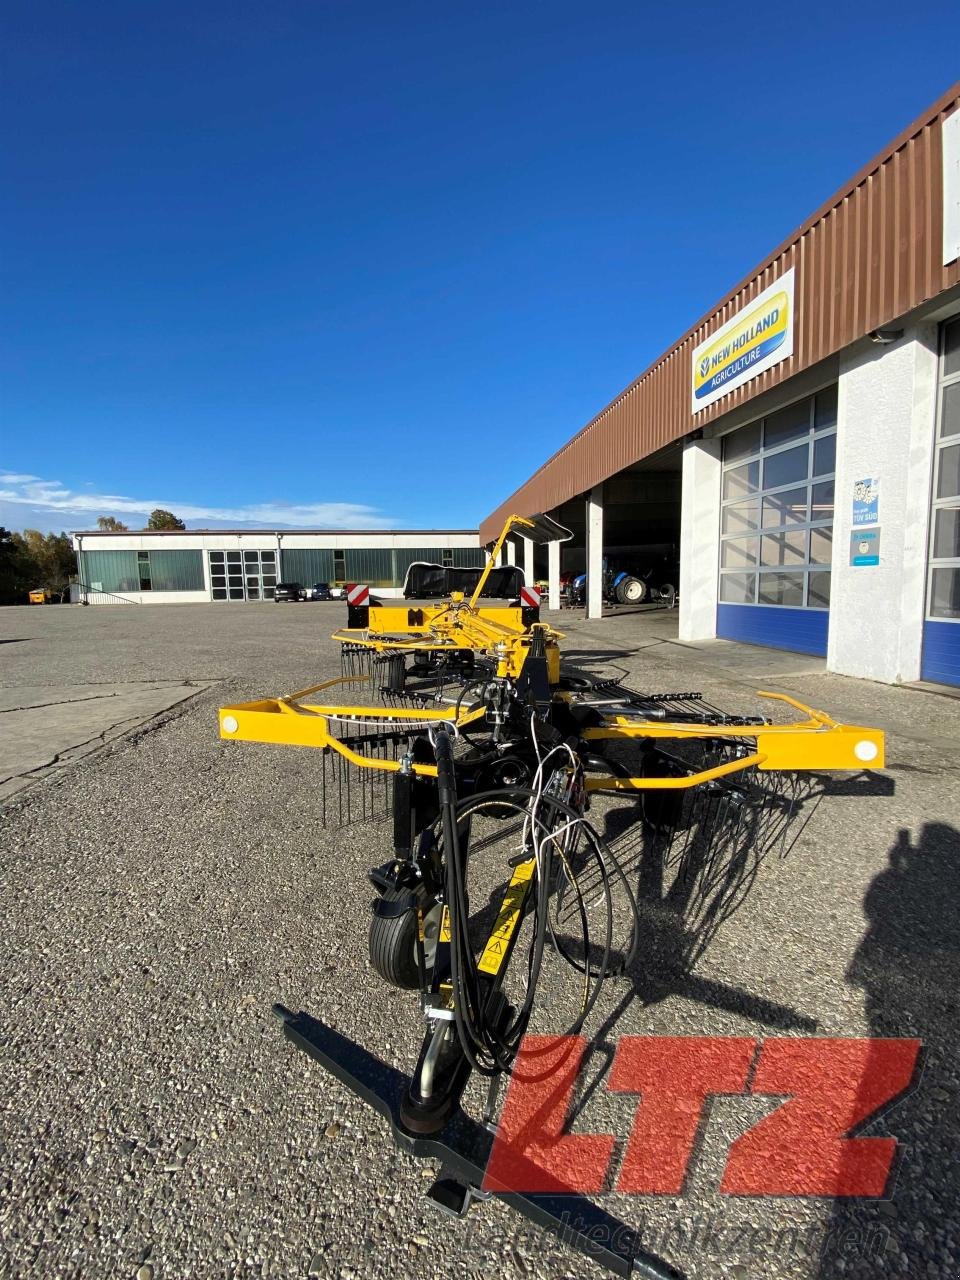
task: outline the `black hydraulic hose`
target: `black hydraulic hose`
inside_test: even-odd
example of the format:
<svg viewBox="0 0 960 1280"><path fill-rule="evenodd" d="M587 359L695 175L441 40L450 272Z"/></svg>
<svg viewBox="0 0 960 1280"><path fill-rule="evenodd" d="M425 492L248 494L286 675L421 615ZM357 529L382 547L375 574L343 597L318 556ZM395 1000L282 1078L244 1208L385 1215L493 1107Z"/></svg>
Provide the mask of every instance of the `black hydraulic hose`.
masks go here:
<svg viewBox="0 0 960 1280"><path fill-rule="evenodd" d="M488 804L511 805L526 813L537 831L536 845L558 838L552 830L559 818L572 831L582 830L601 877L607 910L602 959L596 970L589 960L589 930L582 891L571 865L566 865L585 936L585 975L588 984L581 1013L568 1034L580 1029L596 1002L603 978L609 975L613 922L612 886L602 839L580 813L557 796L520 788L479 793L458 806L452 737L442 728L434 736L441 829L445 855L445 895L451 922L450 961L454 1018L462 1050L472 1068L487 1076L509 1069L532 1014L547 933L566 960L581 968L558 942L549 919L550 878L538 864L535 871L534 930L528 953L528 977L525 998L507 1028L490 1024L489 993L481 990L469 937L469 901L457 820ZM626 887L635 917L630 954L635 951L637 940L636 902L617 859L611 859Z"/></svg>
<svg viewBox="0 0 960 1280"><path fill-rule="evenodd" d="M492 1075L497 1067L488 1067L479 1060L476 1050L484 1048L482 1040L475 1032L479 1006L476 976L471 963L462 966L461 948L465 938L469 946L468 922L469 912L465 886L463 882L456 814L456 788L451 739L445 730L436 733L434 746L438 772L438 793L446 868L446 898L451 917L450 963L455 1023L463 1051L471 1066L481 1074Z"/></svg>

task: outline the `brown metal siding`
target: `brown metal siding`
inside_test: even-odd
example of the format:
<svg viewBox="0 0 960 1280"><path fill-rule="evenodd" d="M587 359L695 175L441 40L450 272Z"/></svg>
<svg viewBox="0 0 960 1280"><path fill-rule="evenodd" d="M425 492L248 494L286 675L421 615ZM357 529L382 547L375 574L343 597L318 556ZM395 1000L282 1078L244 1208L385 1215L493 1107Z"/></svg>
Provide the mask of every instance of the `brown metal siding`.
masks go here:
<svg viewBox="0 0 960 1280"><path fill-rule="evenodd" d="M550 510L666 444L706 424L960 283L960 262L941 265L942 191L941 120L960 105L960 82L808 220L753 273L608 406L481 524L481 542L494 538L507 515ZM793 265L796 269L794 354L693 417L690 408L690 363L692 350Z"/></svg>

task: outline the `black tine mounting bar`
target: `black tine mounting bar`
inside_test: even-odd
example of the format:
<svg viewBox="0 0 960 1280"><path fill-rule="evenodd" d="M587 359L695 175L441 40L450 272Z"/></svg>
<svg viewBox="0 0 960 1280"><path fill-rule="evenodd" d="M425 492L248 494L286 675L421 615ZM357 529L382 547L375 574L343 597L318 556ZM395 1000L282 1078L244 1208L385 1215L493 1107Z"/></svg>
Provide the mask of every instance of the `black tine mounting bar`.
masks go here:
<svg viewBox="0 0 960 1280"><path fill-rule="evenodd" d="M296 1013L276 1003L272 1012L283 1024L283 1034L294 1046L312 1058L390 1123L396 1145L412 1157L441 1161L441 1175L427 1194L441 1210L461 1217L482 1185L494 1138L492 1133L458 1107L440 1133L427 1136L411 1134L400 1121L400 1102L410 1085L410 1079L325 1023L302 1011ZM645 1280L684 1280L681 1272L642 1248L639 1234L582 1196L493 1192L511 1208L620 1277L642 1276Z"/></svg>

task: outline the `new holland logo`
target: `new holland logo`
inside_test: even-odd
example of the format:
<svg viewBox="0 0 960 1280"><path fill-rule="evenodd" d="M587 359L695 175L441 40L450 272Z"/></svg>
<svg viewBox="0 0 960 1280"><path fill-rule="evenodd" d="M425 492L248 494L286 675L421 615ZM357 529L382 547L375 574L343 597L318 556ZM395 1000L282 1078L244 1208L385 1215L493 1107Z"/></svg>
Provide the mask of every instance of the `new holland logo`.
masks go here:
<svg viewBox="0 0 960 1280"><path fill-rule="evenodd" d="M793 353L793 273L791 269L705 342L693 353L693 411L697 412L739 385Z"/></svg>
<svg viewBox="0 0 960 1280"><path fill-rule="evenodd" d="M785 341L789 311L787 295L781 290L762 306L748 312L733 331L724 335L700 360L695 394L698 399L705 397L759 362Z"/></svg>

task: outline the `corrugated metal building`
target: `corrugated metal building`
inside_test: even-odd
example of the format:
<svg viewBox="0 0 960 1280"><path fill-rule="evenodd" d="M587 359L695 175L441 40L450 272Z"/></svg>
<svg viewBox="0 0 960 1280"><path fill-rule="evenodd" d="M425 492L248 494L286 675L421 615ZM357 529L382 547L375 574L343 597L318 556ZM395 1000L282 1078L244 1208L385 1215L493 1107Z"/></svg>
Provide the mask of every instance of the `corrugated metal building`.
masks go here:
<svg viewBox="0 0 960 1280"><path fill-rule="evenodd" d="M728 637L825 655L832 670L888 681L924 679L960 685L960 87L958 83L819 209L481 524L481 540L491 540L509 512L549 511L583 533L590 615L599 617L602 549L627 539L632 521L651 539L650 513L641 492L645 476L662 497L671 478L681 489L671 528L680 545L680 638ZM558 604L560 553L554 546L549 563L552 605Z"/></svg>
<svg viewBox="0 0 960 1280"><path fill-rule="evenodd" d="M476 530L335 531L309 530L185 530L111 533L96 531L74 533L73 539L78 561L78 597L90 603L171 603L273 601L276 583L295 581L306 587L325 582L335 588L350 582L366 583L386 598L400 595L408 566L416 560L466 567L482 565L485 559Z"/></svg>

